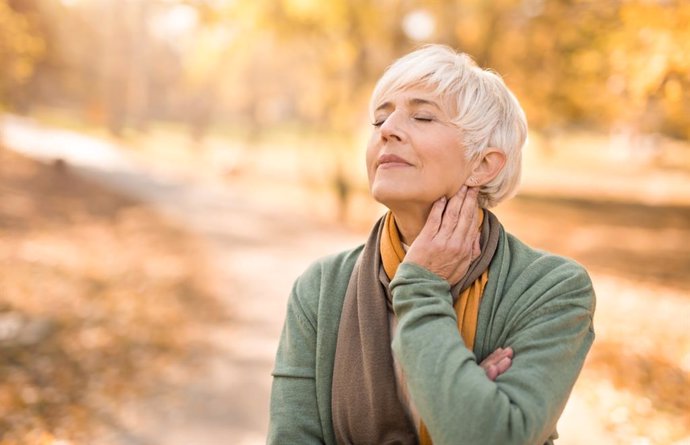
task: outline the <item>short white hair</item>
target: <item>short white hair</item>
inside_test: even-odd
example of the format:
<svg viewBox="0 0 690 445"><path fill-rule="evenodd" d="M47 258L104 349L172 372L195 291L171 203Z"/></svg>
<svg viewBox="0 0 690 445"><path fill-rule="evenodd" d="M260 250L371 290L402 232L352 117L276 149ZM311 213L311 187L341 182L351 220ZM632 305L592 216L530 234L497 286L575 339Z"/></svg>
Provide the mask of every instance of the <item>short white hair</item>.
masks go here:
<svg viewBox="0 0 690 445"><path fill-rule="evenodd" d="M480 188L479 203L481 207L489 208L514 195L520 182L522 149L527 139L527 122L524 112L516 98L497 73L480 68L467 54L460 53L444 45L433 44L425 46L406 55L394 62L385 72L377 83L372 95L369 108L372 116L376 107L390 94L407 88L420 86L432 89L451 110L452 122L459 128L468 159L479 157L490 147L502 150L506 156L506 164L495 178Z"/></svg>

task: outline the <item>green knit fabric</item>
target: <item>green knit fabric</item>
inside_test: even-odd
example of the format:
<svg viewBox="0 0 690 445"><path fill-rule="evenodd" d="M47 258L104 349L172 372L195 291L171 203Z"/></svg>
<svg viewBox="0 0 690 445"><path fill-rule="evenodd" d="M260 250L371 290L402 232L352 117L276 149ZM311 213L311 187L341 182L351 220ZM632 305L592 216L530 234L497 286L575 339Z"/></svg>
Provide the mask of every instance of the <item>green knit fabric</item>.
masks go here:
<svg viewBox="0 0 690 445"><path fill-rule="evenodd" d="M454 444L540 444L553 442L556 424L594 338L592 323L595 301L591 281L583 268L571 260L532 249L509 234L502 231L480 307L474 352L465 347L458 331L448 283L425 269L412 264L402 264L391 284L398 327L393 342L393 350L405 373L410 394L436 445ZM273 374L268 444L335 444L331 418L331 379L341 310L350 275L362 247L325 258L313 264L295 283L290 298ZM511 346L515 354L511 368L493 383L477 364L497 348Z"/></svg>

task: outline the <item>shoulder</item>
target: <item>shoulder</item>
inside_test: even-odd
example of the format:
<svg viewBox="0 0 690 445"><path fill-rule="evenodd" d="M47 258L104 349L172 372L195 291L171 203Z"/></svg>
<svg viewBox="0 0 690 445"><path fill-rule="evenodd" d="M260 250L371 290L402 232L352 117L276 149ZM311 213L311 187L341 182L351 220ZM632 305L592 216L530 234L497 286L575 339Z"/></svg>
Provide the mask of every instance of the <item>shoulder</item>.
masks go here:
<svg viewBox="0 0 690 445"><path fill-rule="evenodd" d="M506 232L502 239L503 245L502 266L499 272L510 285L511 289L520 293L532 295L543 303L550 301L556 303L580 306L593 312L595 304L594 292L590 276L584 267L573 259L530 247L512 234Z"/></svg>
<svg viewBox="0 0 690 445"><path fill-rule="evenodd" d="M313 262L309 266L297 279L295 283L296 290L309 291L313 291L315 287L320 287L326 280L327 284L333 284L334 281L348 280L357 259L363 248L363 244L358 247L320 258Z"/></svg>
<svg viewBox="0 0 690 445"><path fill-rule="evenodd" d="M290 298L290 304L298 304L302 312L315 322L318 313L328 309L328 306L340 306L355 264L363 248L363 244L358 247L320 258L313 262L295 281Z"/></svg>

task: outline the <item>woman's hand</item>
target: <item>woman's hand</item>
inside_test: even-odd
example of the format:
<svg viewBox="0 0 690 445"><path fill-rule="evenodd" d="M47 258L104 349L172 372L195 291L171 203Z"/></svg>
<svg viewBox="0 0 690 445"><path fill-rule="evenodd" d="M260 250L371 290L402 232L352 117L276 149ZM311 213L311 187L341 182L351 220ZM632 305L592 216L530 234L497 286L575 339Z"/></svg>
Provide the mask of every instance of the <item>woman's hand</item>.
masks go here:
<svg viewBox="0 0 690 445"><path fill-rule="evenodd" d="M442 277L452 285L458 282L466 273L472 261L480 255L479 239L479 232L477 228L477 189L464 186L448 201L443 197L435 202L423 228L406 253L404 261L417 264Z"/></svg>
<svg viewBox="0 0 690 445"><path fill-rule="evenodd" d="M508 347L509 348L497 348L494 352L484 359L480 365L485 371L488 378L493 381L499 376L508 370L512 364L513 352L512 348Z"/></svg>

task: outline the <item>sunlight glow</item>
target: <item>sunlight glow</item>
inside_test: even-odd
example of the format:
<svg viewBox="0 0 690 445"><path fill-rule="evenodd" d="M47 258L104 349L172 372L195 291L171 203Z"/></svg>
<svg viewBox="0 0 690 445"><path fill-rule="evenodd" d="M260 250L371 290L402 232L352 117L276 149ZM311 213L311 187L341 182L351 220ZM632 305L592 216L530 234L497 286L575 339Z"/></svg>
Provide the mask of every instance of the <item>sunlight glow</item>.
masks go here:
<svg viewBox="0 0 690 445"><path fill-rule="evenodd" d="M198 23L198 13L196 9L190 6L184 5L175 5L165 12L156 16L151 21L150 26L154 35L162 39L173 40L187 34L195 29Z"/></svg>
<svg viewBox="0 0 690 445"><path fill-rule="evenodd" d="M431 37L435 30L436 25L433 16L427 11L420 8L409 13L404 17L402 26L405 34L411 39L417 41L421 41L429 39Z"/></svg>

